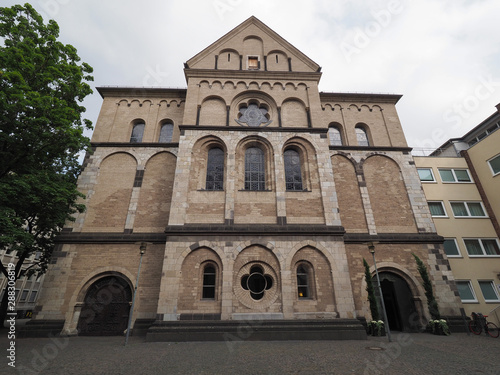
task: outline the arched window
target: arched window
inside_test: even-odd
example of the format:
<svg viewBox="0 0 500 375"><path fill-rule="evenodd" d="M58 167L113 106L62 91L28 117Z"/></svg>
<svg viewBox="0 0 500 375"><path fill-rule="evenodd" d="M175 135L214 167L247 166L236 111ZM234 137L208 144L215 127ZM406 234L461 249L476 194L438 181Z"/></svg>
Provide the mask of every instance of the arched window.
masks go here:
<svg viewBox="0 0 500 375"><path fill-rule="evenodd" d="M286 184L286 190L297 191L303 191L302 180L301 165L300 160L300 156L298 152L292 149L287 149L284 153L285 176Z"/></svg>
<svg viewBox="0 0 500 375"><path fill-rule="evenodd" d="M359 146L370 146L368 136L366 130L360 127L358 125L355 130L356 130L357 142Z"/></svg>
<svg viewBox="0 0 500 375"><path fill-rule="evenodd" d="M311 298L310 285L310 267L304 263L300 263L297 268L297 281L298 295L299 299L306 298Z"/></svg>
<svg viewBox="0 0 500 375"><path fill-rule="evenodd" d="M172 142L173 132L173 124L171 123L166 123L161 126L159 141L161 143L165 143Z"/></svg>
<svg viewBox="0 0 500 375"><path fill-rule="evenodd" d="M203 274L203 282L202 299L215 299L216 279L216 269L213 264L209 263L204 267Z"/></svg>
<svg viewBox="0 0 500 375"><path fill-rule="evenodd" d="M144 123L138 123L133 126L132 133L130 138L130 142L133 143L138 143L142 142L143 135L144 131L145 125Z"/></svg>
<svg viewBox="0 0 500 375"><path fill-rule="evenodd" d="M223 190L224 172L224 151L219 147L209 149L208 154L207 162L206 185L206 190Z"/></svg>
<svg viewBox="0 0 500 375"><path fill-rule="evenodd" d="M245 190L265 190L265 161L264 152L259 148L255 147L251 147L246 150L245 155Z"/></svg>
<svg viewBox="0 0 500 375"><path fill-rule="evenodd" d="M329 135L330 143L330 145L335 146L343 146L341 134L340 130L336 127L330 127L328 131Z"/></svg>

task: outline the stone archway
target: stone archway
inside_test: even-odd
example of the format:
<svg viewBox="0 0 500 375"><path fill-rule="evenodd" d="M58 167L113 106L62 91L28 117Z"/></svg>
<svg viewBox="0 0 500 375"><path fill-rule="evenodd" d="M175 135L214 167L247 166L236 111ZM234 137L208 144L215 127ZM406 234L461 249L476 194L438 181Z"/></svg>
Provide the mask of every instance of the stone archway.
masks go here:
<svg viewBox="0 0 500 375"><path fill-rule="evenodd" d="M400 276L391 272L384 271L379 273L382 291L390 329L396 331L414 331L415 329L414 322L416 317L418 317L418 311L415 305L413 294L407 282ZM375 276L373 280L375 286L377 281Z"/></svg>
<svg viewBox="0 0 500 375"><path fill-rule="evenodd" d="M116 276L106 276L94 282L87 291L82 309L80 315L77 328L80 335L95 336L105 336L122 335L127 327L129 315L130 305L132 298L132 291L130 285L123 278Z"/></svg>

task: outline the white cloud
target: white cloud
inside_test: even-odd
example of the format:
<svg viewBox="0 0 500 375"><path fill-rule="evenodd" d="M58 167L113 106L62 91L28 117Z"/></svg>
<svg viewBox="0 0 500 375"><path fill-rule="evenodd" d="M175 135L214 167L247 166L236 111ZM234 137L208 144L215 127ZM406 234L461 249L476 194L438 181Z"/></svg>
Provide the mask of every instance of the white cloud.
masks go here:
<svg viewBox="0 0 500 375"><path fill-rule="evenodd" d="M387 92L405 95L397 107L410 146L438 146L446 139L460 136L494 112L494 106L500 102L500 34L497 30L500 3L496 0L422 0L418 2L406 0L350 0L272 1L256 0L249 2L238 0L178 0L174 1L146 0L141 2L130 0L36 0L32 4L37 10L54 18L60 26L62 41L75 46L83 60L94 66L95 86L112 85L186 87L182 64L253 14L320 65L324 74L319 87L325 91ZM101 100L97 92L85 102L90 120L96 122ZM449 120L449 115L458 113L457 108L466 104L468 109L460 114L460 126ZM359 50L347 59L341 43L349 43ZM471 99L484 81L488 86L476 103ZM360 31L369 36L364 46L359 36ZM12 6L15 1L2 1L2 6ZM444 135L436 137L435 129L442 129Z"/></svg>

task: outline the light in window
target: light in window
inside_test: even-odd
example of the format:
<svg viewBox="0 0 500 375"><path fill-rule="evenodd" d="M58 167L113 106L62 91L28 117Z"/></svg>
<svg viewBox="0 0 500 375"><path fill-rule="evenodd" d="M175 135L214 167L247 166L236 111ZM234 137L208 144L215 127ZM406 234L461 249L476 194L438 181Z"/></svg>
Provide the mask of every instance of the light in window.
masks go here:
<svg viewBox="0 0 500 375"><path fill-rule="evenodd" d="M297 279L298 297L301 298L309 298L310 296L309 285L309 276L308 267L302 264L297 267Z"/></svg>

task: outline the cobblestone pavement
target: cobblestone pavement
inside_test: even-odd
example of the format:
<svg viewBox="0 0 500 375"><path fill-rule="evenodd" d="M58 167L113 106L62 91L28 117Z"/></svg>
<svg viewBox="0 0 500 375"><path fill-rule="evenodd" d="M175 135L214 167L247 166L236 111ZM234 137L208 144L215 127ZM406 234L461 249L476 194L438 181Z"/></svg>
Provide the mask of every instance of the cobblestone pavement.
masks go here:
<svg viewBox="0 0 500 375"><path fill-rule="evenodd" d="M454 334L450 336L436 336L424 333L417 334L393 333L393 342L389 343L386 337L370 337L366 340L332 341L246 341L169 343L146 343L144 337L131 337L126 347L123 337L88 337L15 339L15 369L9 366L9 342L6 331L0 331L0 345L3 353L0 364L0 374L67 374L71 375L88 374L135 374L299 374L477 374L500 375L500 339L462 334Z"/></svg>

